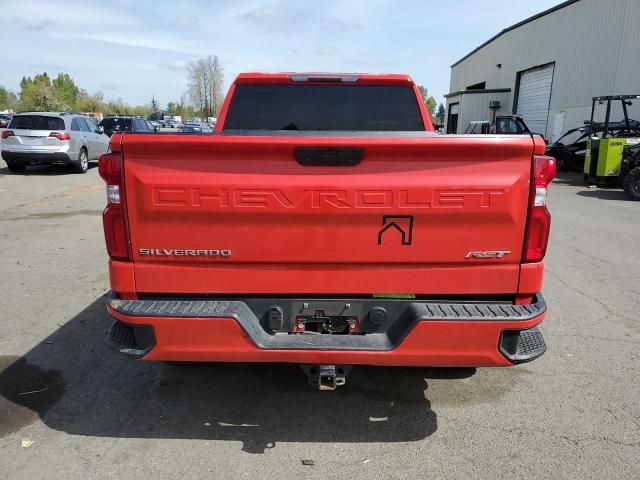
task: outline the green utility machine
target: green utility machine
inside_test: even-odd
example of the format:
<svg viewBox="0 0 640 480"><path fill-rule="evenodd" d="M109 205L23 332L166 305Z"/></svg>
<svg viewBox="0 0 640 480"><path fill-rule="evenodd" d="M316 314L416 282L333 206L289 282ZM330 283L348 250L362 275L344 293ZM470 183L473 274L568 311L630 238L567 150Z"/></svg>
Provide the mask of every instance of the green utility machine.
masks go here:
<svg viewBox="0 0 640 480"><path fill-rule="evenodd" d="M640 95L595 96L592 100L591 120L588 124L590 133L587 139L584 167L584 178L587 183L594 183L599 186L622 187L626 180L622 177L626 173L622 167L623 155L626 150L640 143L640 131L637 121L629 119L627 106L632 105L631 99L640 99ZM623 121L611 122L612 102L620 102L623 114ZM600 105L606 104L605 118L604 123L594 122L596 103Z"/></svg>

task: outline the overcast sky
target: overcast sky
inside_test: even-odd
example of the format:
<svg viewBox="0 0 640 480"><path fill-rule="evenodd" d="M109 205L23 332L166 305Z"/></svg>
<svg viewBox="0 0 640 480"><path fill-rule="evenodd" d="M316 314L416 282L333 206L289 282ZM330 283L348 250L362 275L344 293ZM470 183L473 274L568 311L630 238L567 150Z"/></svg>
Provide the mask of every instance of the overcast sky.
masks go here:
<svg viewBox="0 0 640 480"><path fill-rule="evenodd" d="M178 0L169 2L148 0L56 1L0 0L0 84L17 91L20 78L45 71L51 75L68 72L80 87L92 93L102 89L106 99L121 97L124 101L135 104L148 103L154 94L163 107L167 101L178 99L186 89L185 64L204 55L218 54L225 70L225 90L237 73L244 71L337 71L409 73L417 83L426 86L440 103L448 89L451 64L504 28L559 3L559 0L413 0L375 0L269 1L265 0L219 1Z"/></svg>

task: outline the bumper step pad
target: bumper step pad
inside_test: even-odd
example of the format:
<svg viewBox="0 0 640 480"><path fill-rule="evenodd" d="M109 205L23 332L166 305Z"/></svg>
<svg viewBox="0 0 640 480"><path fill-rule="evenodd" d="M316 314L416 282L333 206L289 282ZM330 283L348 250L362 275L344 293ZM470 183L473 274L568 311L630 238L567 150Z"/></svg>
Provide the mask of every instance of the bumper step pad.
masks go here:
<svg viewBox="0 0 640 480"><path fill-rule="evenodd" d="M541 356L546 350L546 344L543 336L541 332L536 326L530 329L519 331L503 331L500 342L500 350L508 359L514 363L523 363L531 361Z"/></svg>
<svg viewBox="0 0 640 480"><path fill-rule="evenodd" d="M536 317L546 311L546 304L539 293L535 303L524 305L515 305L503 303L466 303L444 302L397 301L393 302L411 308L413 314L423 320L455 320L480 321L525 320ZM142 300L121 300L111 293L108 300L108 305L121 314L130 316L212 318L222 318L241 314L254 315L245 302L239 301L217 300L146 299ZM374 305L378 304L391 303L377 300L368 300L367 303ZM362 300L354 299L345 301L355 303Z"/></svg>
<svg viewBox="0 0 640 480"><path fill-rule="evenodd" d="M155 344L155 336L152 327L143 325L130 325L116 320L112 325L107 335L107 343L114 349L124 354L135 357L142 357L152 349Z"/></svg>

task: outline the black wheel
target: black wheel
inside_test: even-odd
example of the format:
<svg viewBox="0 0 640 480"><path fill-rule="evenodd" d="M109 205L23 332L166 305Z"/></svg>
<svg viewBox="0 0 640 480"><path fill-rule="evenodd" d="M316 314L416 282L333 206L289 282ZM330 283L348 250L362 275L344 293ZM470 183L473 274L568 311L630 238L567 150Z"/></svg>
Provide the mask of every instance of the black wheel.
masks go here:
<svg viewBox="0 0 640 480"><path fill-rule="evenodd" d="M621 174L619 183L624 191L628 194L629 194L630 187L630 183L627 183L626 181L628 174L623 175Z"/></svg>
<svg viewBox="0 0 640 480"><path fill-rule="evenodd" d="M558 171L567 172L571 170L572 164L571 158L572 154L567 149L563 149L556 152L551 155L556 158L557 166Z"/></svg>
<svg viewBox="0 0 640 480"><path fill-rule="evenodd" d="M82 148L79 153L78 160L74 164L74 170L78 173L86 173L88 170L88 165L89 163L88 158L88 154L86 149Z"/></svg>
<svg viewBox="0 0 640 480"><path fill-rule="evenodd" d="M15 173L24 173L26 169L26 165L24 164L11 163L7 163L8 168L10 172Z"/></svg>
<svg viewBox="0 0 640 480"><path fill-rule="evenodd" d="M636 167L630 171L625 178L623 183L624 189L631 199L636 201L640 201L640 167Z"/></svg>

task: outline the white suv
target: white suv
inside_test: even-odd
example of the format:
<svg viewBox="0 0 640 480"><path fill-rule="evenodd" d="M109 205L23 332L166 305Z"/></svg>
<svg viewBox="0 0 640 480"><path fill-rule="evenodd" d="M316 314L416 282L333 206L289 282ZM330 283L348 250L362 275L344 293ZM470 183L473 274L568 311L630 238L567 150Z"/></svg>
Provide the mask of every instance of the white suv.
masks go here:
<svg viewBox="0 0 640 480"><path fill-rule="evenodd" d="M89 117L74 114L54 112L27 112L14 115L6 130L1 132L0 152L10 171L16 173L23 173L28 165L53 164L63 164L72 165L77 172L84 173L88 170L89 161L95 160L108 149L109 139L93 122Z"/></svg>

